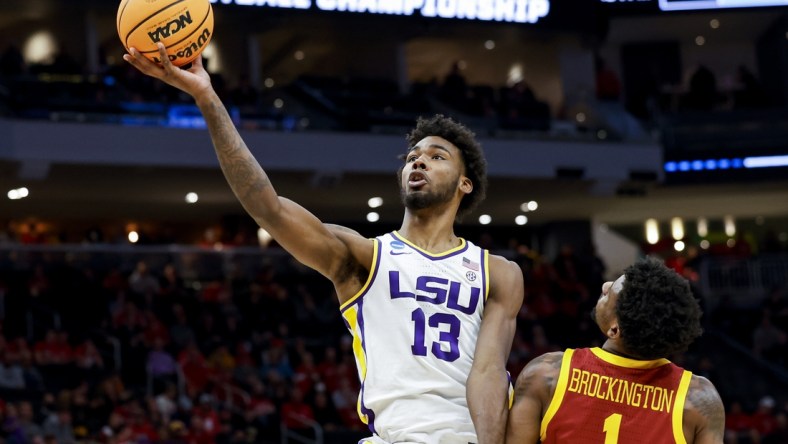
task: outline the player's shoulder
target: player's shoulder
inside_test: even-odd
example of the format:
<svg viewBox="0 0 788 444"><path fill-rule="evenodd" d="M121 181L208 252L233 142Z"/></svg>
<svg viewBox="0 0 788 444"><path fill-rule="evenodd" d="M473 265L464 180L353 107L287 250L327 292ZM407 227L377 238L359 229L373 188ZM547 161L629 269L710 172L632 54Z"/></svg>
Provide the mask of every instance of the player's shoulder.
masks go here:
<svg viewBox="0 0 788 444"><path fill-rule="evenodd" d="M521 372L518 377L518 381L521 379L527 379L536 375L549 376L560 371L561 364L563 359L564 353L563 351L544 353L530 361Z"/></svg>
<svg viewBox="0 0 788 444"><path fill-rule="evenodd" d="M523 297L523 290L524 284L522 270L516 263L498 255L489 255L489 276L491 287L491 291L490 295L493 300L505 300L512 311L517 311L522 303Z"/></svg>
<svg viewBox="0 0 788 444"><path fill-rule="evenodd" d="M518 264L500 255L493 254L489 254L489 268L491 273L518 275L522 277L522 270Z"/></svg>
<svg viewBox="0 0 788 444"><path fill-rule="evenodd" d="M520 373L517 378L516 387L517 391L528 390L546 390L546 393L552 393L560 373L564 355L563 351L545 353L537 357L530 361Z"/></svg>
<svg viewBox="0 0 788 444"><path fill-rule="evenodd" d="M688 407L700 409L701 413L702 412L718 403L721 405L721 398L713 384L713 383L703 376L693 374L691 378L687 394Z"/></svg>

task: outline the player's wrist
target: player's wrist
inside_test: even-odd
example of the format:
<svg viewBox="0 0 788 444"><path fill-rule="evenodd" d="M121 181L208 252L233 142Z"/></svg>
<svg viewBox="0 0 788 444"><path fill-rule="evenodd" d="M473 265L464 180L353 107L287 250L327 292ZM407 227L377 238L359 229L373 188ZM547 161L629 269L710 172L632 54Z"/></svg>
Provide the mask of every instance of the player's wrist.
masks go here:
<svg viewBox="0 0 788 444"><path fill-rule="evenodd" d="M218 95L215 92L212 87L209 86L202 88L190 93L196 102L197 106L201 108L210 104L215 101L219 101Z"/></svg>

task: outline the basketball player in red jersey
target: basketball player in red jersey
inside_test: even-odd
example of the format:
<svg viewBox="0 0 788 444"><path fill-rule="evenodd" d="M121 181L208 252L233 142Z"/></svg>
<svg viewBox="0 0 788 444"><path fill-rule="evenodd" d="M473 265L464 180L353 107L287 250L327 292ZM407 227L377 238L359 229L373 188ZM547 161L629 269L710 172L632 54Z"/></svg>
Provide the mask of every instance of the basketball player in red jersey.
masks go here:
<svg viewBox="0 0 788 444"><path fill-rule="evenodd" d="M718 393L709 381L671 363L666 357L685 350L690 343L701 334L699 307L686 281L659 261L648 259L632 265L614 282L606 282L592 316L607 338L602 348L580 349L546 354L530 362L517 378L514 402L507 425L507 443L639 444L722 444L724 432L724 409Z"/></svg>

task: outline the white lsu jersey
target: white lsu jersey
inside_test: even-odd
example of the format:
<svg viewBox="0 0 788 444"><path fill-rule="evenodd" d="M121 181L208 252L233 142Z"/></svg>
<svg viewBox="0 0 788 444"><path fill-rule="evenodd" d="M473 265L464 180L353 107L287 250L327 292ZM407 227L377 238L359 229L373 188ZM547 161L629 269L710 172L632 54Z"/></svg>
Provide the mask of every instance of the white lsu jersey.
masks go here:
<svg viewBox="0 0 788 444"><path fill-rule="evenodd" d="M439 254L431 254L409 242L395 231L374 239L374 258L367 282L359 292L339 308L353 337L353 347L361 383L358 405L359 416L376 436L389 443L467 444L476 442L476 435L466 401L466 382L472 365L486 299L489 292L488 252L462 239L460 246Z"/></svg>

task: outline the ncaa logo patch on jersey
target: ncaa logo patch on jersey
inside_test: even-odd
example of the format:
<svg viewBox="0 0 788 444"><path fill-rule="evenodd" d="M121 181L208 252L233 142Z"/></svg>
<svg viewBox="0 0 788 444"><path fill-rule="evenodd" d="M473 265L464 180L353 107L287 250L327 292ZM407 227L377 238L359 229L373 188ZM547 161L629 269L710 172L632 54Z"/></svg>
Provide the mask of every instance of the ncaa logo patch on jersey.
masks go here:
<svg viewBox="0 0 788 444"><path fill-rule="evenodd" d="M400 250L405 248L405 243L401 241L397 240L394 240L390 242L390 247L397 250Z"/></svg>
<svg viewBox="0 0 788 444"><path fill-rule="evenodd" d="M390 242L390 247L393 249L389 253L390 255L395 256L409 254L412 252L408 250L405 250L406 245L403 241L395 240Z"/></svg>

